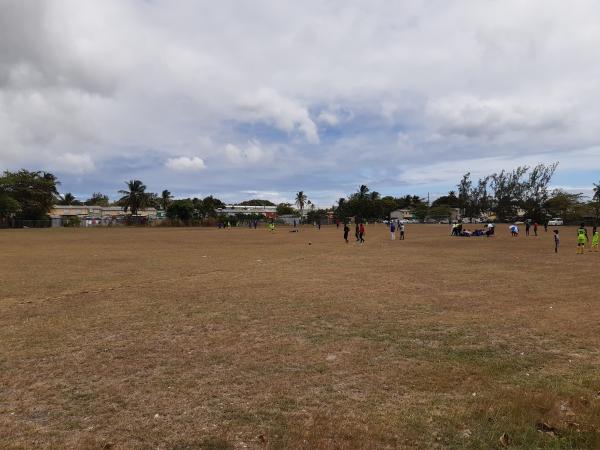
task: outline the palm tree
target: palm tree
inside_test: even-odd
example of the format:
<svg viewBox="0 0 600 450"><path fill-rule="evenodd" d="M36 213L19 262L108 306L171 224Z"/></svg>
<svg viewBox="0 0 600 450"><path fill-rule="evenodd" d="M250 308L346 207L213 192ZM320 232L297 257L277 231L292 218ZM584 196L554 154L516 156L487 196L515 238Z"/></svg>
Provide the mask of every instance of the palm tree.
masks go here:
<svg viewBox="0 0 600 450"><path fill-rule="evenodd" d="M60 202L61 205L73 205L76 201L76 200L75 196L71 193L65 193L62 197L61 201Z"/></svg>
<svg viewBox="0 0 600 450"><path fill-rule="evenodd" d="M129 209L132 215L137 215L139 209L144 207L147 199L146 186L139 180L131 180L125 183L127 186L128 190L119 190L119 193L124 195L119 201L119 204L124 207L125 213Z"/></svg>
<svg viewBox="0 0 600 450"><path fill-rule="evenodd" d="M172 196L169 190L163 190L161 194L161 201L162 209L166 211L173 197Z"/></svg>
<svg viewBox="0 0 600 450"><path fill-rule="evenodd" d="M303 214L304 207L308 200L307 196L306 195L303 191L299 191L296 195L295 202L296 206L299 208L301 217L300 218L300 223L302 222Z"/></svg>
<svg viewBox="0 0 600 450"><path fill-rule="evenodd" d="M369 188L365 185L361 185L359 188L358 195L359 193L359 198L361 199L365 198L367 193L369 192Z"/></svg>

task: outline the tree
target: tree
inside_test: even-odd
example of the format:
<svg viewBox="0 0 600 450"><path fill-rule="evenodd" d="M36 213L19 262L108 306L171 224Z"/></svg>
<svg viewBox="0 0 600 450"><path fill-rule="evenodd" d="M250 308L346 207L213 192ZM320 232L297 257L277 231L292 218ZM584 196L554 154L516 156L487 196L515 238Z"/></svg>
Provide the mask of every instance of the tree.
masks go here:
<svg viewBox="0 0 600 450"><path fill-rule="evenodd" d="M528 171L528 167L524 166L516 169L510 172L503 170L499 173L494 173L490 178L491 182L490 185L493 193L492 198L493 207L499 220L511 219L515 216L516 210L521 201L524 185L521 179Z"/></svg>
<svg viewBox="0 0 600 450"><path fill-rule="evenodd" d="M447 206L453 208L459 208L459 200L457 196L455 191L449 191L448 195L442 196L433 201L431 205L432 207L443 206Z"/></svg>
<svg viewBox="0 0 600 450"><path fill-rule="evenodd" d="M144 207L147 208L155 208L157 209L161 207L161 204L162 200L157 193L146 193L145 196L145 202Z"/></svg>
<svg viewBox="0 0 600 450"><path fill-rule="evenodd" d="M129 208L132 215L137 215L138 211L145 206L147 201L146 186L139 180L131 180L125 183L127 186L127 190L119 190L119 193L124 196L117 202L123 207L126 213Z"/></svg>
<svg viewBox="0 0 600 450"><path fill-rule="evenodd" d="M8 193L4 191L3 187L0 184L0 219L4 219L15 216L20 212L21 208L19 202L12 198Z"/></svg>
<svg viewBox="0 0 600 450"><path fill-rule="evenodd" d="M389 218L391 213L395 210L398 209L398 205L396 200L394 197L390 196L384 196L380 201L382 213L382 217Z"/></svg>
<svg viewBox="0 0 600 450"><path fill-rule="evenodd" d="M276 205L272 202L268 200L256 199L250 199L252 200L248 200L241 202L240 201L240 205L247 206L274 206Z"/></svg>
<svg viewBox="0 0 600 450"><path fill-rule="evenodd" d="M450 219L451 215L451 208L446 205L439 205L433 206L427 211L427 216L438 221L444 219Z"/></svg>
<svg viewBox="0 0 600 450"><path fill-rule="evenodd" d="M428 214L428 208L426 204L425 203L421 203L414 208L414 213L416 218L420 221L424 221Z"/></svg>
<svg viewBox="0 0 600 450"><path fill-rule="evenodd" d="M488 212L490 208L490 201L488 193L488 185L490 177L487 176L478 180L477 186L472 188L470 193L470 197L469 206L470 206L469 217L479 216L483 213Z"/></svg>
<svg viewBox="0 0 600 450"><path fill-rule="evenodd" d="M458 188L458 206L460 210L461 215L470 217L471 209L471 194L472 182L470 178L470 171L469 173L464 174L461 180L457 186Z"/></svg>
<svg viewBox="0 0 600 450"><path fill-rule="evenodd" d="M75 196L71 193L68 192L61 196L59 201L58 202L59 205L67 205L65 206L72 205L81 205L81 202L77 200Z"/></svg>
<svg viewBox="0 0 600 450"><path fill-rule="evenodd" d="M53 206L59 197L57 189L58 182L55 176L51 173L40 171L33 172L22 169L17 172L12 172L6 171L0 179L1 214L6 217L10 215L27 220L38 220L45 219Z"/></svg>
<svg viewBox="0 0 600 450"><path fill-rule="evenodd" d="M593 194L592 200L590 203L590 205L596 226L600 221L600 180L598 183L594 183Z"/></svg>
<svg viewBox="0 0 600 450"><path fill-rule="evenodd" d="M109 197L99 192L94 192L91 197L91 198L85 201L85 205L92 206L102 206L104 207L109 206Z"/></svg>
<svg viewBox="0 0 600 450"><path fill-rule="evenodd" d="M193 200L195 208L198 212L203 218L212 217L217 217L217 210L225 207L225 204L220 200L210 195L201 200L197 199Z"/></svg>
<svg viewBox="0 0 600 450"><path fill-rule="evenodd" d="M545 202L544 207L552 216L562 218L568 222L575 222L581 220L584 214L582 201L583 195L582 193L569 193L560 189L555 189L550 195L549 199Z"/></svg>
<svg viewBox="0 0 600 450"><path fill-rule="evenodd" d="M308 200L308 198L306 195L303 191L299 191L296 195L295 199L295 203L298 208L300 211L300 223L302 220L303 216L304 208Z"/></svg>
<svg viewBox="0 0 600 450"><path fill-rule="evenodd" d="M166 211L171 202L173 198L170 192L170 191L166 190L166 189L162 191L161 196L160 202L162 209Z"/></svg>
<svg viewBox="0 0 600 450"><path fill-rule="evenodd" d="M369 188L365 185L361 185L359 188L358 192L358 196L360 199L364 199L369 191Z"/></svg>
<svg viewBox="0 0 600 450"><path fill-rule="evenodd" d="M291 215L296 214L296 210L294 209L290 203L281 203L277 205L277 207L276 211L277 215Z"/></svg>
<svg viewBox="0 0 600 450"><path fill-rule="evenodd" d="M193 217L194 209L194 205L191 199L186 199L184 200L175 200L171 202L167 208L166 213L167 217L172 220L180 220L183 222L188 223Z"/></svg>
<svg viewBox="0 0 600 450"><path fill-rule="evenodd" d="M548 166L541 164L534 167L529 174L529 178L525 181L522 191L521 205L525 210L528 218L538 221L546 221L546 215L543 209L543 205L547 202L549 195L548 186L559 163L554 163Z"/></svg>

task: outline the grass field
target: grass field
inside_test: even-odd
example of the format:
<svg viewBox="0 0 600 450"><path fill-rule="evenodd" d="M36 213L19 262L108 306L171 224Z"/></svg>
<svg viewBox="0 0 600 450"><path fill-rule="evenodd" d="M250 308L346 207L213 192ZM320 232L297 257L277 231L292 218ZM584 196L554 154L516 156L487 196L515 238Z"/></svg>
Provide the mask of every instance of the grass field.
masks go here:
<svg viewBox="0 0 600 450"><path fill-rule="evenodd" d="M494 238L449 238L447 226L408 225L406 241L391 241L384 225L368 225L366 245L345 244L335 227L291 233L283 227L272 235L265 230L192 228L0 230L0 448L154 449L303 448L307 449L436 448L509 448L600 449L600 253L575 254L575 229L561 228L562 250L555 256L551 233L513 239L502 225Z"/></svg>

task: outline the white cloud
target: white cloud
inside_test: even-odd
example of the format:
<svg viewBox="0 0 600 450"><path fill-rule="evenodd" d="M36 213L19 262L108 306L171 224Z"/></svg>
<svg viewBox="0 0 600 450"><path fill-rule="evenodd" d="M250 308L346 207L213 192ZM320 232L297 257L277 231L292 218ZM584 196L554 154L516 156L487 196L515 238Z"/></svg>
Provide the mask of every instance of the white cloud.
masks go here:
<svg viewBox="0 0 600 450"><path fill-rule="evenodd" d="M247 189L287 192L292 182L327 196L365 180L398 182L396 164L405 165L404 181L417 184L431 180L454 184L453 174L473 162L510 164L520 159L550 158L561 161L558 171L569 170L579 149L599 146L600 60L595 57L600 39L600 12L596 0L539 0L400 2L346 0L290 2L223 0L208 8L200 1L180 0L176 7L168 0L82 2L78 0L30 1L0 0L0 169L63 165L62 187L77 192L90 192L135 176L175 192L198 189L176 171L212 167L202 178L210 192L240 192ZM598 153L590 152L584 171L600 170ZM76 175L84 170L89 174L81 183ZM563 180L565 184L578 185L579 180Z"/></svg>
<svg viewBox="0 0 600 450"><path fill-rule="evenodd" d="M49 164L53 170L55 170L59 173L84 174L92 171L96 168L94 162L89 154L83 154L65 153L57 156L55 160L50 162Z"/></svg>
<svg viewBox="0 0 600 450"><path fill-rule="evenodd" d="M438 98L428 102L426 113L435 122L442 133L470 136L483 136L492 137L503 134L510 133L556 131L561 131L566 128L570 114L570 104L565 102L554 104L545 99L514 98L510 97L498 98L479 98L468 95L458 95L454 96Z"/></svg>
<svg viewBox="0 0 600 450"><path fill-rule="evenodd" d="M243 111L245 111L251 120L261 120L274 125L279 129L289 133L295 130L300 131L310 143L315 144L319 143L319 138L316 125L310 117L307 109L301 106L295 101L289 98L285 97L270 89L262 88L252 94L245 95L240 103Z"/></svg>
<svg viewBox="0 0 600 450"><path fill-rule="evenodd" d="M236 165L255 164L270 162L272 155L267 150L263 149L258 141L254 140L250 140L244 148L242 148L230 143L225 146L224 153L227 160L231 163Z"/></svg>
<svg viewBox="0 0 600 450"><path fill-rule="evenodd" d="M204 160L198 157L193 157L182 156L174 158L169 158L166 162L165 166L171 170L180 171L197 171L205 169L205 165Z"/></svg>
<svg viewBox="0 0 600 450"><path fill-rule="evenodd" d="M340 120L336 114L332 112L328 111L323 111L319 114L318 119L318 121L330 126L335 126L339 124Z"/></svg>

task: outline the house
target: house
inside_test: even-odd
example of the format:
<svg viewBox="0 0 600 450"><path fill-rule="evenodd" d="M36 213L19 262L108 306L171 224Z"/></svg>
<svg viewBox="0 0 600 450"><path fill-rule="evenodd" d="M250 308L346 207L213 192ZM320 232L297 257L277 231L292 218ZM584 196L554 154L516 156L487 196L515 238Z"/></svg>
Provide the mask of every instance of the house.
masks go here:
<svg viewBox="0 0 600 450"><path fill-rule="evenodd" d="M409 209L398 209L396 210L395 210L390 213L390 217L391 219L402 220L409 220L414 218L414 216L413 212Z"/></svg>
<svg viewBox="0 0 600 450"><path fill-rule="evenodd" d="M54 205L49 213L53 226L59 226L64 222L76 218L81 221L83 226L105 225L111 223L124 219L127 215L123 208L118 206L107 206L67 205ZM145 208L138 210L137 216L146 218L150 220L158 219L159 213L155 208Z"/></svg>

